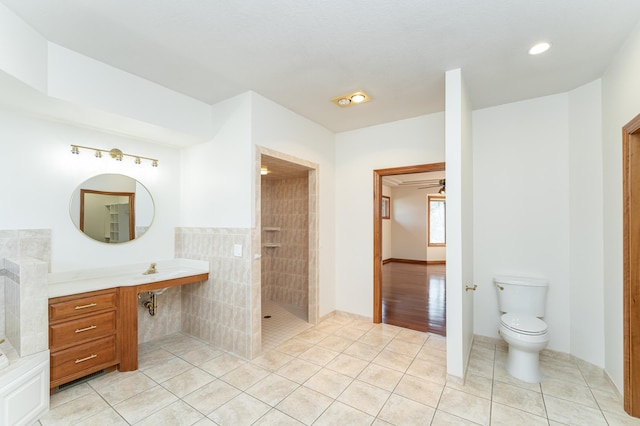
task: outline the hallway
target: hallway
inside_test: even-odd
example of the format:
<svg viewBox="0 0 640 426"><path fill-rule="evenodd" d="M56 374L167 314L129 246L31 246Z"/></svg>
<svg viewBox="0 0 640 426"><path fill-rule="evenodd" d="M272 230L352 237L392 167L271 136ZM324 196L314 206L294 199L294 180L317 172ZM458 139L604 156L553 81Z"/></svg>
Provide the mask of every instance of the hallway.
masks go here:
<svg viewBox="0 0 640 426"><path fill-rule="evenodd" d="M446 266L442 264L427 265L396 262L390 262L383 265L382 270L382 323L394 325L418 331L434 333L446 337Z"/></svg>

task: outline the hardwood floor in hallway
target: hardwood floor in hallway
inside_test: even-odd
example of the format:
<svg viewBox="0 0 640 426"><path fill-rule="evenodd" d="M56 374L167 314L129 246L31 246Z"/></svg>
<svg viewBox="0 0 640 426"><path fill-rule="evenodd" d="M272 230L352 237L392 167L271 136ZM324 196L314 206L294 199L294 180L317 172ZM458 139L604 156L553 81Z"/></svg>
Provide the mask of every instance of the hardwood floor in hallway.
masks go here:
<svg viewBox="0 0 640 426"><path fill-rule="evenodd" d="M442 264L428 265L397 262L390 262L383 265L382 270L382 322L419 331L435 333L446 337L446 266Z"/></svg>

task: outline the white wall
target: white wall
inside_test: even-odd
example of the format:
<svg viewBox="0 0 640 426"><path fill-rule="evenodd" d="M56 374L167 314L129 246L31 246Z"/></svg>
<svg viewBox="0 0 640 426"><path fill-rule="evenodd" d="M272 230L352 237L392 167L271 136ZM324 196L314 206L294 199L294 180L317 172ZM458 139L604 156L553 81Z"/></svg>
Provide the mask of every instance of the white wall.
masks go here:
<svg viewBox="0 0 640 426"><path fill-rule="evenodd" d="M214 106L213 119L225 122L216 124L217 133L211 141L183 149L180 167L181 174L180 227L229 227L248 228L252 226L252 200L253 160L251 118L251 94L247 92L225 101Z"/></svg>
<svg viewBox="0 0 640 426"><path fill-rule="evenodd" d="M47 90L47 75L46 71L47 53L47 42L43 37L2 4L0 4L0 69L43 92Z"/></svg>
<svg viewBox="0 0 640 426"><path fill-rule="evenodd" d="M621 128L640 113L640 46L640 23L626 41L624 46L617 54L602 78L603 149L603 180L604 266L605 356L605 365L607 371L620 390L623 388L623 303L622 284L623 280L622 219L622 156Z"/></svg>
<svg viewBox="0 0 640 426"><path fill-rule="evenodd" d="M392 189L391 204L392 202L391 214L391 242L392 246L391 253L393 258L425 261L427 258L427 230L426 226L427 222L427 191L414 188L401 188L397 187Z"/></svg>
<svg viewBox="0 0 640 426"><path fill-rule="evenodd" d="M471 133L472 127L472 115L471 106L461 69L446 71L445 80L445 92L446 126L445 131L447 195L446 222L447 241L446 288L447 293L446 304L447 338L447 374L459 378L464 378L470 353L474 330L473 317L474 308L473 303L475 292L462 291L464 287L472 284L474 270L473 235L474 203L473 158Z"/></svg>
<svg viewBox="0 0 640 426"><path fill-rule="evenodd" d="M603 258L603 221L602 146L601 81L598 80L569 92L569 149L570 221L569 225L570 249L570 351L573 355L604 368L604 319Z"/></svg>
<svg viewBox="0 0 640 426"><path fill-rule="evenodd" d="M336 237L336 309L372 317L373 313L373 170L396 167L440 162L444 162L444 113L438 113L337 134L335 159L336 175L335 197Z"/></svg>
<svg viewBox="0 0 640 426"><path fill-rule="evenodd" d="M474 228L475 282L478 286L475 296L475 334L497 337L499 315L495 290L492 279L495 274L513 273L545 277L550 281L545 319L548 325L551 338L548 348L565 352L570 352L570 318L569 193L568 94L559 94L475 111L473 115L474 199Z"/></svg>
<svg viewBox="0 0 640 426"><path fill-rule="evenodd" d="M173 258L174 246L174 228L178 222L179 188L179 150L146 143L64 124L47 121L0 109L0 140L7 141L0 157L0 179L3 183L3 207L0 216L0 229L52 229L51 267L52 272L150 261ZM139 239L128 243L112 245L97 242L80 233L73 225L69 210L70 198L77 186L90 177L104 173L116 173L128 175L138 180L148 188L155 202L156 214L153 224L147 233ZM154 168L147 162L136 166L131 158L118 162L104 155L102 159L96 159L91 151L82 151L80 155L71 155L70 144L86 145L106 149L116 147L127 153L132 153L159 159L160 167Z"/></svg>

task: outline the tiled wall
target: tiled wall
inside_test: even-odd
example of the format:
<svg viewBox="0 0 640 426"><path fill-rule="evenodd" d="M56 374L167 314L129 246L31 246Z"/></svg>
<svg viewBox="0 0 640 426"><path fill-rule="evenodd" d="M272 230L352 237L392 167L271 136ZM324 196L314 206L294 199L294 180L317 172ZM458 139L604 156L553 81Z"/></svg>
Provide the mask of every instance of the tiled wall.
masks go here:
<svg viewBox="0 0 640 426"><path fill-rule="evenodd" d="M309 272L309 225L308 221L309 213L309 183L308 176L278 180L262 179L261 207L262 245L262 295L263 299L307 308L308 304ZM277 244L277 247L269 247L270 244Z"/></svg>
<svg viewBox="0 0 640 426"><path fill-rule="evenodd" d="M48 263L40 260L28 257L4 258L5 271L5 295L6 337L21 356L31 355L48 349Z"/></svg>
<svg viewBox="0 0 640 426"><path fill-rule="evenodd" d="M7 270L5 268L5 258L30 257L41 260L49 264L51 257L51 230L0 230L0 336L5 336L5 294Z"/></svg>
<svg viewBox="0 0 640 426"><path fill-rule="evenodd" d="M157 295L156 300L157 306L154 317L150 315L148 310L141 304L150 298L148 293L140 293L138 299L138 343L144 343L174 333L182 331L182 323L181 286L175 286L167 289L164 293Z"/></svg>
<svg viewBox="0 0 640 426"><path fill-rule="evenodd" d="M250 359L260 352L260 305L251 301L259 299L259 280L257 286L251 279L251 230L238 228L176 228L176 257L209 261L210 267L209 281L182 286L182 331L204 340L240 356ZM235 243L243 246L243 257L237 257L232 254Z"/></svg>

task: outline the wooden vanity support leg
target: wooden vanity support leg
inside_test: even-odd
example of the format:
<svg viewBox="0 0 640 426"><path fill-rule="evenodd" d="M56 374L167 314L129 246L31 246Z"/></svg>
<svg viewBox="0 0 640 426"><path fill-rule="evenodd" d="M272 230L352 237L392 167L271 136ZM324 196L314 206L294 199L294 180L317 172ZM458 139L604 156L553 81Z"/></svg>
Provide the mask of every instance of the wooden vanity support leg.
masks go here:
<svg viewBox="0 0 640 426"><path fill-rule="evenodd" d="M119 287L119 333L120 371L133 371L138 369L138 321L137 298L137 286Z"/></svg>

